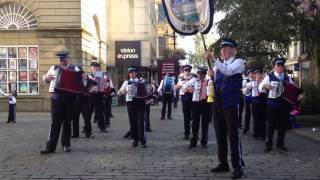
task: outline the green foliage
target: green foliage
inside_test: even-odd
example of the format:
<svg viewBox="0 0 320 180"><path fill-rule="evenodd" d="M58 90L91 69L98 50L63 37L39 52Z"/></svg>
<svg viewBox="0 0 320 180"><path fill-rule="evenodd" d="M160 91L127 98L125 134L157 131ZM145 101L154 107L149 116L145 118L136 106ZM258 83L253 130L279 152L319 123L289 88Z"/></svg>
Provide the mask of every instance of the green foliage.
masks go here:
<svg viewBox="0 0 320 180"><path fill-rule="evenodd" d="M226 12L225 18L218 23L219 34L223 37L230 37L238 41L238 55L244 58L251 57L260 57L257 59L264 59L279 56L283 56L287 53L289 45L296 32L296 6L295 0L254 0L256 1L248 0L217 0L217 9Z"/></svg>
<svg viewBox="0 0 320 180"><path fill-rule="evenodd" d="M320 83L306 83L302 85L304 92L303 108L302 112L304 113L302 114L320 114Z"/></svg>
<svg viewBox="0 0 320 180"><path fill-rule="evenodd" d="M185 53L184 49L179 49L181 48L174 50L167 48L163 50L163 58L166 59L172 59L177 61L179 60L186 59L186 51Z"/></svg>
<svg viewBox="0 0 320 180"><path fill-rule="evenodd" d="M190 64L192 64L194 66L205 66L207 65L207 61L202 58L202 56L205 50L204 47L203 42L201 37L202 36L198 34L194 36L195 44L195 52L192 54L190 54L189 63ZM207 45L211 43L210 42L209 39L204 36Z"/></svg>

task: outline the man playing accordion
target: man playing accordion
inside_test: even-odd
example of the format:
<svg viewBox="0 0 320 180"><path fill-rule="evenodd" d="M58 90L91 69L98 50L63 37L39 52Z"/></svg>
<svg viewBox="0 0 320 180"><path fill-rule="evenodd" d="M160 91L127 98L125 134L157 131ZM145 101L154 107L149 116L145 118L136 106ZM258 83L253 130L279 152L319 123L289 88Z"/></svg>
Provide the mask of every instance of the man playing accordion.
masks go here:
<svg viewBox="0 0 320 180"><path fill-rule="evenodd" d="M285 68L284 67L286 59L282 58L276 58L273 62L273 66L274 70L264 78L262 82L259 85L259 91L268 90L267 109L267 140L265 150L266 153L272 150L273 142L273 136L275 129L278 129L277 148L283 150L287 150L284 144L286 130L289 124L289 115L291 108L291 104L284 99L285 83L292 84L294 83L289 76L284 72ZM296 100L299 97L297 96ZM294 93L296 92L291 92Z"/></svg>
<svg viewBox="0 0 320 180"><path fill-rule="evenodd" d="M83 92L83 80L82 73L78 67L69 64L69 53L65 51L61 51L56 54L59 61L58 65L51 66L48 72L43 76L43 80L46 84L50 84L49 89L49 93L51 93L51 115L52 119L49 137L49 139L44 150L40 151L41 154L46 154L55 152L60 133L61 128L62 126L61 142L64 152L70 152L71 120L72 120L75 107L76 95Z"/></svg>

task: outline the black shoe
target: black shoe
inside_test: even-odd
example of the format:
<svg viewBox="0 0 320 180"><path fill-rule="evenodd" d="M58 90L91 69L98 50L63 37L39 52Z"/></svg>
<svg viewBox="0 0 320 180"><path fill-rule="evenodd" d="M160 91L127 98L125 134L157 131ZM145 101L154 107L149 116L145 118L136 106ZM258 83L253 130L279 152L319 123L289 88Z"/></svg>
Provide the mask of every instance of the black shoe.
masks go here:
<svg viewBox="0 0 320 180"><path fill-rule="evenodd" d="M242 178L243 174L243 172L242 168L237 168L233 171L232 175L233 174L232 178L235 179Z"/></svg>
<svg viewBox="0 0 320 180"><path fill-rule="evenodd" d="M201 144L201 148L207 149L207 144L203 144L205 143Z"/></svg>
<svg viewBox="0 0 320 180"><path fill-rule="evenodd" d="M70 137L72 138L79 138L79 135L74 135L72 136Z"/></svg>
<svg viewBox="0 0 320 180"><path fill-rule="evenodd" d="M52 150L44 149L46 150L42 150L41 149L40 154L48 154L56 152Z"/></svg>
<svg viewBox="0 0 320 180"><path fill-rule="evenodd" d="M90 134L86 134L86 136L85 134L86 138L92 138L90 137L94 138L95 137Z"/></svg>
<svg viewBox="0 0 320 180"><path fill-rule="evenodd" d="M197 146L197 141L191 140L190 143L189 148L188 146L189 149L194 148Z"/></svg>
<svg viewBox="0 0 320 180"><path fill-rule="evenodd" d="M132 140L132 145L133 147L137 147L138 146L138 142L140 142L136 140Z"/></svg>
<svg viewBox="0 0 320 180"><path fill-rule="evenodd" d="M147 147L146 143L141 143L142 148L147 148Z"/></svg>
<svg viewBox="0 0 320 180"><path fill-rule="evenodd" d="M105 129L100 129L100 132L103 133L107 133L107 130Z"/></svg>
<svg viewBox="0 0 320 180"><path fill-rule="evenodd" d="M12 123L16 123L16 121L12 121Z"/></svg>
<svg viewBox="0 0 320 180"><path fill-rule="evenodd" d="M245 131L244 129L243 134L246 135L248 131L246 129Z"/></svg>
<svg viewBox="0 0 320 180"><path fill-rule="evenodd" d="M10 121L6 121L6 123L10 123Z"/></svg>
<svg viewBox="0 0 320 180"><path fill-rule="evenodd" d="M112 119L114 117L111 113L110 116Z"/></svg>
<svg viewBox="0 0 320 180"><path fill-rule="evenodd" d="M71 151L70 147L65 147L67 146L63 147L63 151L66 152L70 152Z"/></svg>
<svg viewBox="0 0 320 180"><path fill-rule="evenodd" d="M189 135L184 135L184 140L189 140Z"/></svg>
<svg viewBox="0 0 320 180"><path fill-rule="evenodd" d="M131 135L129 130L123 137L125 139L130 139Z"/></svg>
<svg viewBox="0 0 320 180"><path fill-rule="evenodd" d="M172 120L172 117L168 117L167 119Z"/></svg>
<svg viewBox="0 0 320 180"><path fill-rule="evenodd" d="M160 120L164 120L166 118L162 117L161 116Z"/></svg>
<svg viewBox="0 0 320 180"><path fill-rule="evenodd" d="M152 132L152 129L151 128L147 128L146 131L147 132Z"/></svg>
<svg viewBox="0 0 320 180"><path fill-rule="evenodd" d="M265 153L267 153L271 151L272 150L272 146L269 146L267 145L264 150Z"/></svg>
<svg viewBox="0 0 320 180"><path fill-rule="evenodd" d="M215 167L216 168L211 168L210 171L213 172L229 172L229 166L226 162L226 164L220 164Z"/></svg>
<svg viewBox="0 0 320 180"><path fill-rule="evenodd" d="M288 150L287 147L286 147L283 145L279 146L276 147L280 150L287 151Z"/></svg>

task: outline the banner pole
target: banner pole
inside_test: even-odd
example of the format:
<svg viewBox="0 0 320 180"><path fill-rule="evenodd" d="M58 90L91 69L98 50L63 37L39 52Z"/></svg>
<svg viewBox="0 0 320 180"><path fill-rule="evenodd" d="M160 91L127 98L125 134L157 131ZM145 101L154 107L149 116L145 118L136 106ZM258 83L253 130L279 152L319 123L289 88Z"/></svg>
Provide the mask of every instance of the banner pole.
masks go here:
<svg viewBox="0 0 320 180"><path fill-rule="evenodd" d="M204 36L201 32L201 36L205 51L208 51L204 37ZM211 64L209 59L207 59L207 63L210 70L212 70Z"/></svg>

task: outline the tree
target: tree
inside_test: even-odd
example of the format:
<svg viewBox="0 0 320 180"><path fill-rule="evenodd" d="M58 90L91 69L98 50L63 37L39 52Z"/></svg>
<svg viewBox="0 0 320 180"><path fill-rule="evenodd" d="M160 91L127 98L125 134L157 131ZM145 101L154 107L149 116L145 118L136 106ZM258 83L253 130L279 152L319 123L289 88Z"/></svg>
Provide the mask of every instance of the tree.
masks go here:
<svg viewBox="0 0 320 180"><path fill-rule="evenodd" d="M202 58L202 56L205 50L204 49L203 41L202 40L201 35L198 34L194 36L195 48L195 52L191 54L190 55L189 60L189 64L193 65L194 66L205 66L207 65L207 61ZM207 36L203 36L205 37L206 44L208 45L212 43Z"/></svg>
<svg viewBox="0 0 320 180"><path fill-rule="evenodd" d="M174 50L167 48L163 50L163 59L172 59L177 61L178 62L179 60L186 59L186 53L184 49L177 48L179 49Z"/></svg>
<svg viewBox="0 0 320 180"><path fill-rule="evenodd" d="M296 19L297 9L296 11L297 3L293 0L254 0L256 1L248 0L217 0L217 10L224 11L226 14L225 18L218 23L218 30L221 37L230 37L236 39L238 43L238 55L244 58L252 57L256 59L260 59L264 60L279 56L285 56L288 50L289 45L294 37L296 36Z"/></svg>

